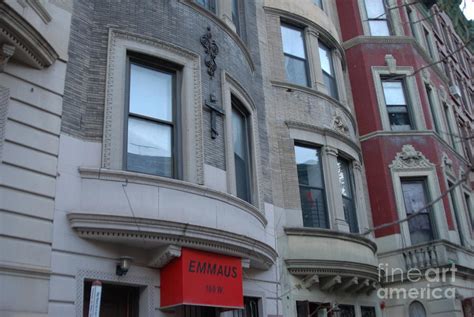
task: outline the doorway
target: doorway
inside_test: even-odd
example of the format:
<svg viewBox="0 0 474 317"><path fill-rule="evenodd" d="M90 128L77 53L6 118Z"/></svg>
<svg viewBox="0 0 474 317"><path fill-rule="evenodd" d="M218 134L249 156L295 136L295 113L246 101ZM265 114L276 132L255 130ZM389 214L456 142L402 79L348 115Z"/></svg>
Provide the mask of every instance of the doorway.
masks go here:
<svg viewBox="0 0 474 317"><path fill-rule="evenodd" d="M100 310L100 317L139 317L139 298L140 288L114 284L109 284L103 283L102 288ZM89 310L90 296L92 281L86 281L84 285L84 297L83 316L88 317Z"/></svg>

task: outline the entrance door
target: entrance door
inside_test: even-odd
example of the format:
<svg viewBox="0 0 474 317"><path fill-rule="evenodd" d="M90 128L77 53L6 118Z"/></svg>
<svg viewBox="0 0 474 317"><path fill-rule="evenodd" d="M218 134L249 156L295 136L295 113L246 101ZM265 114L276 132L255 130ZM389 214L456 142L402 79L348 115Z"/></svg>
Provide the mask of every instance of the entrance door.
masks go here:
<svg viewBox="0 0 474 317"><path fill-rule="evenodd" d="M102 284L102 289L100 311L100 317L139 317L139 288L127 286L110 284ZM92 282L87 281L84 286L84 297L83 316L88 317L89 310L90 294Z"/></svg>

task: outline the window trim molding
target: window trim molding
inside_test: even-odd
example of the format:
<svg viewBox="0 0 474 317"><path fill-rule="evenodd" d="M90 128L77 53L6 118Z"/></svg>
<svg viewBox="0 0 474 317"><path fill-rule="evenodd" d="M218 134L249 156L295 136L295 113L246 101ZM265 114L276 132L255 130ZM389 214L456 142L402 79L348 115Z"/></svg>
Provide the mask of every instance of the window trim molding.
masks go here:
<svg viewBox="0 0 474 317"><path fill-rule="evenodd" d="M395 201L398 217L398 219L402 219L407 216L405 207L401 181L404 178L425 178L428 195L428 199L441 196L441 192L435 164L431 163L420 151L416 151L414 147L410 144L406 144L402 146L401 151L397 153L393 161L389 166L391 175ZM435 239L443 239L448 240L448 231L446 215L442 201L439 201L431 207L432 211L434 227L433 228ZM407 221L400 225L401 243L400 249L412 245Z"/></svg>
<svg viewBox="0 0 474 317"><path fill-rule="evenodd" d="M225 128L225 140L226 144L225 149L227 192L235 196L237 195L236 184L234 156L232 128L232 95L240 101L240 104L248 114L249 132L248 130L249 140L250 174L251 200L250 204L263 211L264 203L261 188L263 188L262 180L260 175L261 169L258 133L258 126L257 109L253 100L245 90L231 75L222 70L221 80L222 86L222 93L223 107L226 114L224 126Z"/></svg>
<svg viewBox="0 0 474 317"><path fill-rule="evenodd" d="M399 36L404 34L402 29L401 18L398 10L386 10L387 21L387 25L389 30L390 36ZM371 35L370 30L368 17L365 2L365 0L358 0L358 4L363 32L365 36L374 37ZM390 8L397 5L395 0L388 0ZM373 36L378 38L379 36ZM381 38L385 36L380 36Z"/></svg>
<svg viewBox="0 0 474 317"><path fill-rule="evenodd" d="M408 111L411 116L413 128L408 131L421 130L425 130L426 128L424 115L421 106L421 101L415 76L408 76L413 73L414 69L410 66L401 66L397 67L393 70L388 66L372 66L372 74L377 100L378 107L383 130L392 132L389 120L387 108L385 101L382 83L382 77L386 77L388 78L402 75L406 76L402 81L404 82Z"/></svg>
<svg viewBox="0 0 474 317"><path fill-rule="evenodd" d="M152 38L115 29L109 29L108 55L107 60L106 97L105 101L102 158L101 167L107 169L124 170L123 159L124 118L126 103L125 99L126 71L128 52L135 52L171 62L183 66L180 71L182 78L181 89L178 93L181 101L181 116L180 121L182 126L194 128L182 131L182 157L190 158L182 166L183 180L203 185L204 179L204 167L202 125L202 111L201 74L200 57L196 54L178 46Z"/></svg>

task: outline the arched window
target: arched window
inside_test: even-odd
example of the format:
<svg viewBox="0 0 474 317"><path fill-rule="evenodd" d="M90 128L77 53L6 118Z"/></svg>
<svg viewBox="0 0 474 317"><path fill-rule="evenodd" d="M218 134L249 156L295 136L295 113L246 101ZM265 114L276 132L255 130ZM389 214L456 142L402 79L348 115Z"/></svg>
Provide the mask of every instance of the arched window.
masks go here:
<svg viewBox="0 0 474 317"><path fill-rule="evenodd" d="M409 317L426 317L426 311L424 307L420 302L416 301L415 301L411 303L409 307Z"/></svg>

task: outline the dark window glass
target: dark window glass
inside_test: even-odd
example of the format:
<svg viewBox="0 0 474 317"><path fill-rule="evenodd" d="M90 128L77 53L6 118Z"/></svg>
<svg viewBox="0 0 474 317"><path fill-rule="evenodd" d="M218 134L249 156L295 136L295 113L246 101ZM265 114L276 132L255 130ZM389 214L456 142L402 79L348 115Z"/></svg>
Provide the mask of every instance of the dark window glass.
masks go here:
<svg viewBox="0 0 474 317"><path fill-rule="evenodd" d="M426 312L424 307L420 302L416 301L413 301L409 306L409 317L426 317Z"/></svg>
<svg viewBox="0 0 474 317"><path fill-rule="evenodd" d="M238 0L232 0L232 21L236 29L237 34L241 35L240 22L240 16L239 7L240 1Z"/></svg>
<svg viewBox="0 0 474 317"><path fill-rule="evenodd" d="M451 123L450 113L449 108L446 104L443 104L443 107L445 115L446 122L448 130L449 138L451 145L454 149L455 146L455 137L453 127Z"/></svg>
<svg viewBox="0 0 474 317"><path fill-rule="evenodd" d="M449 197L453 211L452 211L454 215L458 232L459 237L461 245L465 245L465 238L462 230L462 226L461 221L459 215L458 202L455 196L455 192L456 191L452 190L449 193ZM453 185L452 183L448 181L448 186L450 189Z"/></svg>
<svg viewBox="0 0 474 317"><path fill-rule="evenodd" d="M466 192L464 195L464 197L466 206L468 215L469 215L470 225L472 230L474 231L474 209L471 204L470 197Z"/></svg>
<svg viewBox="0 0 474 317"><path fill-rule="evenodd" d="M375 307L363 306L361 306L361 317L376 317L376 312Z"/></svg>
<svg viewBox="0 0 474 317"><path fill-rule="evenodd" d="M320 157L320 150L317 148L311 148L299 146L295 146L295 153L297 168L299 182L300 196L303 214L303 225L306 227L310 227L329 228L329 224L327 212L325 192L322 165Z"/></svg>
<svg viewBox="0 0 474 317"><path fill-rule="evenodd" d="M307 66L306 56L303 33L302 30L294 27L282 24L281 29L283 46L283 50L285 58L285 65L287 80L292 83L305 86L309 85L308 81Z"/></svg>
<svg viewBox="0 0 474 317"><path fill-rule="evenodd" d="M383 0L365 0L365 4L369 26L371 36L389 36L390 32L385 8Z"/></svg>
<svg viewBox="0 0 474 317"><path fill-rule="evenodd" d="M237 196L242 199L251 202L250 173L250 171L249 138L248 130L249 131L247 115L243 112L242 107L234 98L232 101L233 106L232 111L233 144L235 169L236 184Z"/></svg>
<svg viewBox="0 0 474 317"><path fill-rule="evenodd" d="M296 303L297 313L297 317L310 317L323 315L326 316L324 313L325 311L328 317L330 317L334 316L333 312L330 312L331 308L331 307L330 303L323 303L304 301L297 301Z"/></svg>
<svg viewBox="0 0 474 317"><path fill-rule="evenodd" d="M242 310L234 310L231 315L226 313L219 315L223 317L225 316L242 317L259 317L259 310L258 308L259 298L248 297L244 297L244 307L246 307Z"/></svg>
<svg viewBox="0 0 474 317"><path fill-rule="evenodd" d="M412 10L408 7L406 7L407 16L410 28L411 34L414 37L416 37L416 35L413 22L413 14L414 14Z"/></svg>
<svg viewBox="0 0 474 317"><path fill-rule="evenodd" d="M409 216L423 207L428 203L427 193L425 180L418 180L406 179L402 181L402 188L406 213ZM425 209L419 213L419 214L408 221L409 230L412 244L413 245L433 240L434 236L431 217L430 213L430 209Z"/></svg>
<svg viewBox="0 0 474 317"><path fill-rule="evenodd" d="M330 96L338 100L338 93L335 75L334 72L334 68L332 55L332 51L322 43L320 41L319 46L319 52L321 68L322 69L324 81L327 88Z"/></svg>
<svg viewBox="0 0 474 317"><path fill-rule="evenodd" d="M382 84L383 88L384 96L390 123L391 129L394 131L402 131L411 130L412 126L409 113L408 106L405 95L404 86L402 81L383 80Z"/></svg>
<svg viewBox="0 0 474 317"><path fill-rule="evenodd" d="M195 0L196 4L197 3L208 10L214 13L216 13L216 0Z"/></svg>
<svg viewBox="0 0 474 317"><path fill-rule="evenodd" d="M425 89L427 96L430 110L435 131L439 134L440 132L439 121L437 117L437 112L436 114L435 108L433 92L429 85L425 85Z"/></svg>
<svg viewBox="0 0 474 317"><path fill-rule="evenodd" d="M127 123L127 145L126 166L127 170L169 177L174 177L174 166L173 143L175 123L173 119L174 107L174 73L136 63L132 61L130 65L129 106L129 111Z"/></svg>
<svg viewBox="0 0 474 317"><path fill-rule="evenodd" d="M342 317L355 317L355 311L354 306L350 305L339 305L340 313L339 311L339 316Z"/></svg>
<svg viewBox="0 0 474 317"><path fill-rule="evenodd" d="M359 232L357 217L355 206L354 194L353 189L353 179L352 174L350 168L350 163L346 160L338 157L338 170L340 187L342 196L344 213L346 221L349 224L350 232L355 233Z"/></svg>

